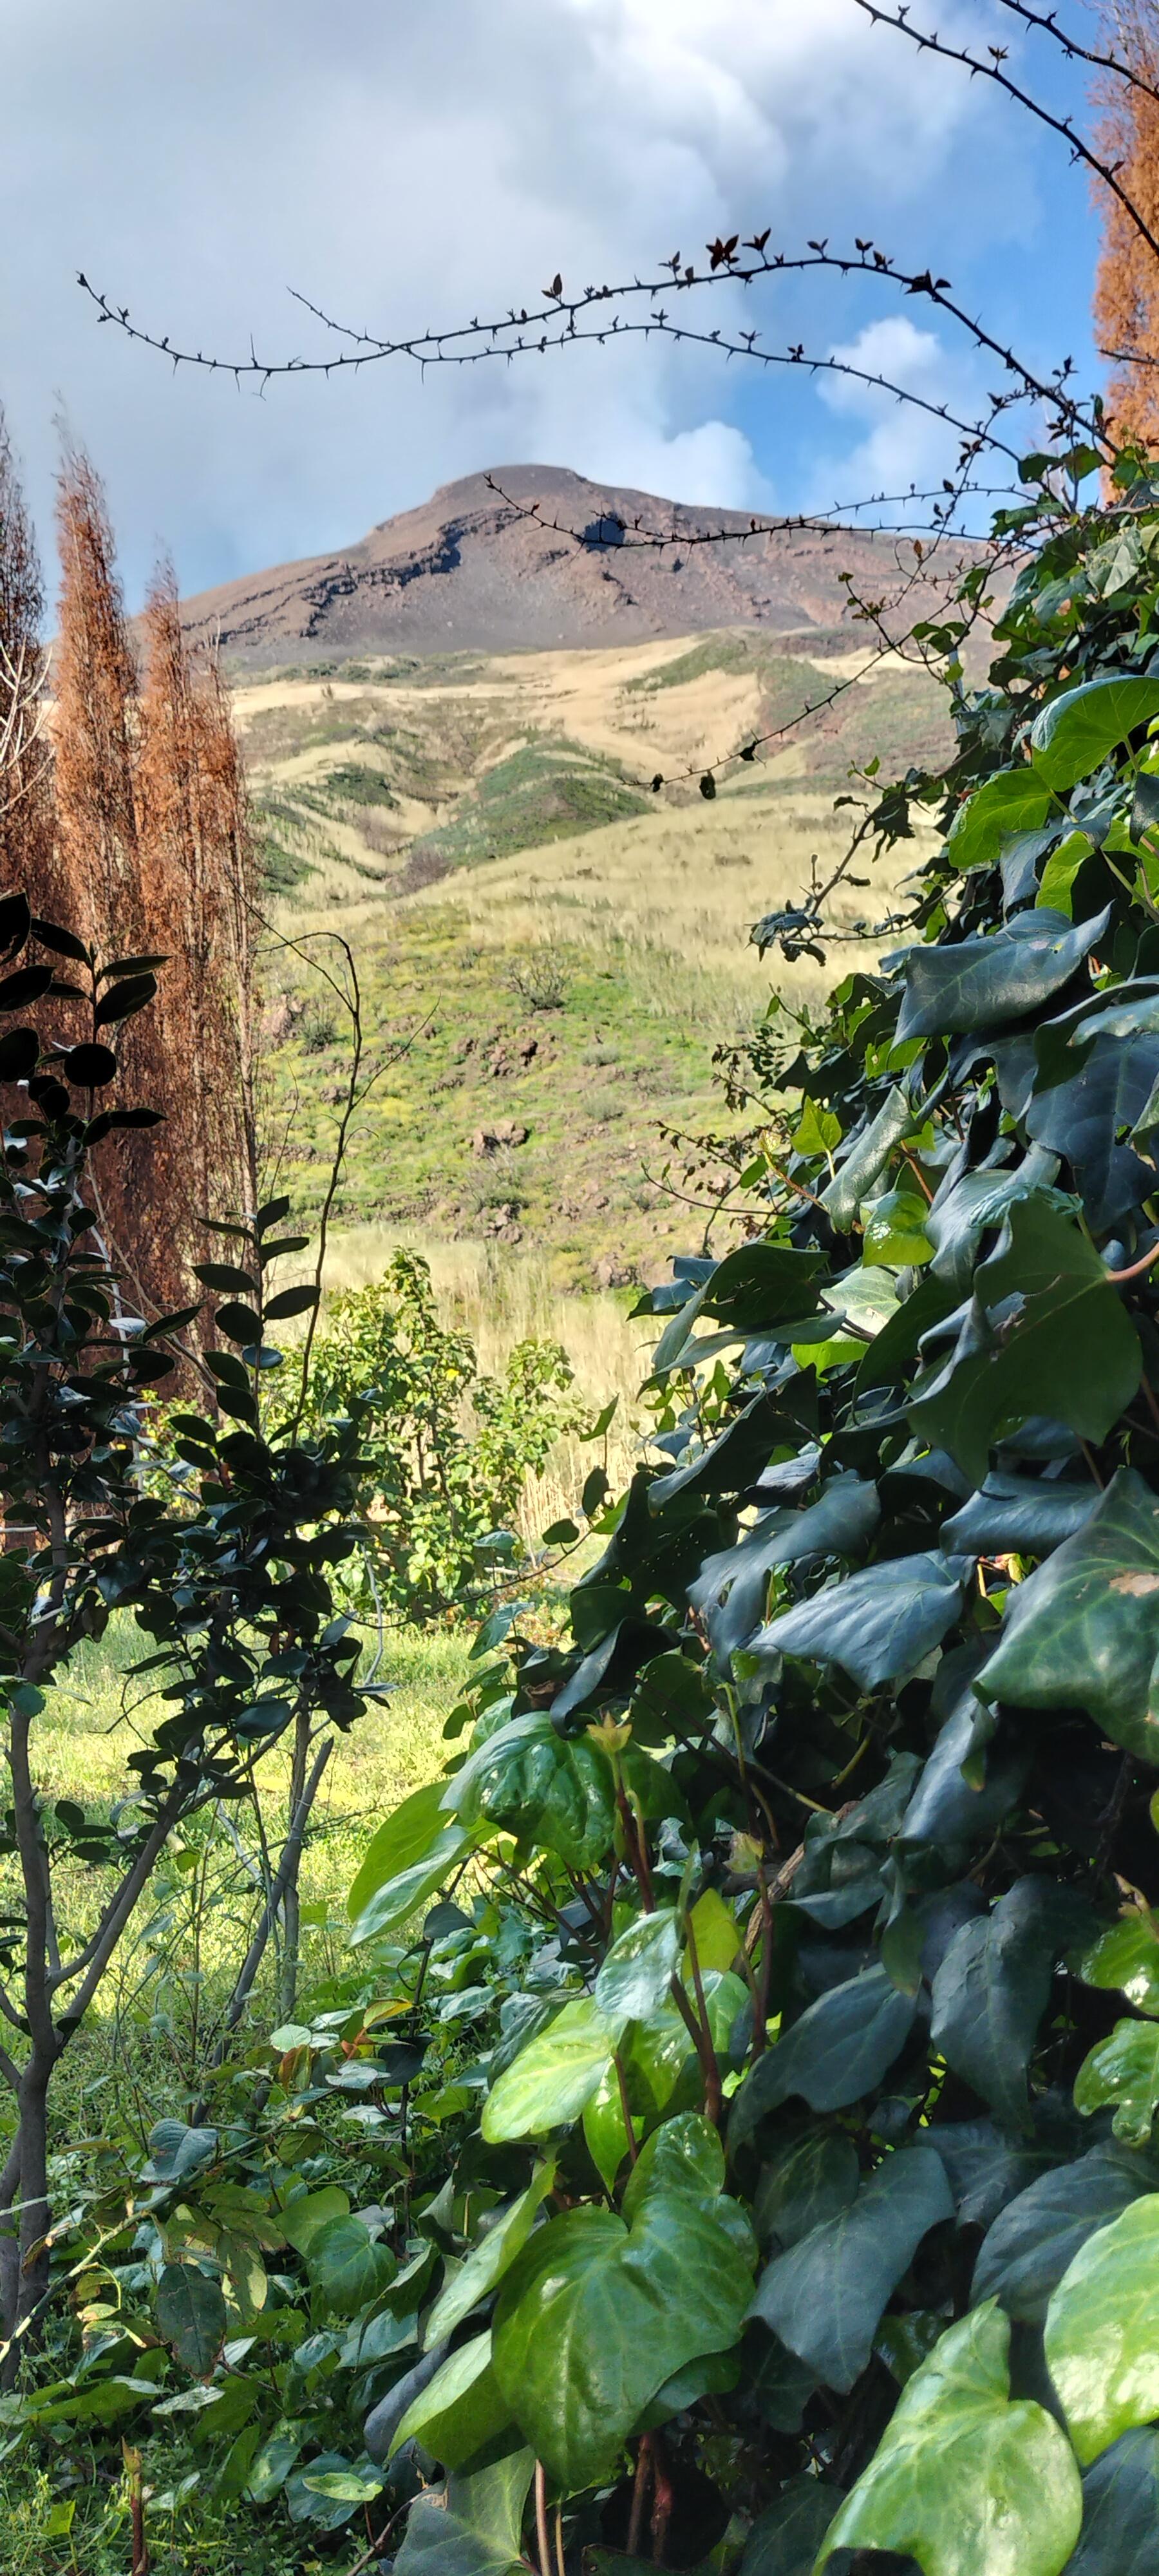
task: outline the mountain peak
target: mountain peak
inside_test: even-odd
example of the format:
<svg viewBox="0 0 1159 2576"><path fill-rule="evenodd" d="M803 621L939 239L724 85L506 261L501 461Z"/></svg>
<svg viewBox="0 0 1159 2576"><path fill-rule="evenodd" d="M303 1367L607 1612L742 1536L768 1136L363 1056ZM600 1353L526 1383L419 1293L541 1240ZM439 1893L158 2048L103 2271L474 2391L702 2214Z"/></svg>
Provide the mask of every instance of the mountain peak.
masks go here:
<svg viewBox="0 0 1159 2576"><path fill-rule="evenodd" d="M749 513L694 507L626 487L597 483L560 465L514 464L469 475L439 487L426 502L385 520L348 548L242 577L187 601L182 615L191 636L217 639L228 659L254 667L309 659L338 662L353 655L605 647L739 626L789 633L837 627L851 615L841 573L879 592L884 561L893 568L895 540L865 531L781 528L752 536Z"/></svg>

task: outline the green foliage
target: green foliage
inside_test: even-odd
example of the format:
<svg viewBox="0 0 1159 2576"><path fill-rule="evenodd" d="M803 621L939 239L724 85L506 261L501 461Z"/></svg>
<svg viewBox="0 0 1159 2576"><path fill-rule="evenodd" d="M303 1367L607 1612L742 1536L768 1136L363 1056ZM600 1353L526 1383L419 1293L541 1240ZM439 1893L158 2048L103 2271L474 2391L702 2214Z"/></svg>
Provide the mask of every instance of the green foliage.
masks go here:
<svg viewBox="0 0 1159 2576"><path fill-rule="evenodd" d="M417 1253L398 1251L377 1283L334 1298L314 1347L307 1419L319 1426L353 1413L359 1426L359 1502L367 1524L372 1581L361 1581L357 1599L399 1621L423 1621L476 1601L492 1587L496 1573L518 1564L520 1550L512 1526L528 1476L541 1473L556 1439L575 1419L567 1357L558 1345L526 1339L511 1352L500 1379L481 1377L470 1341L441 1323L427 1265Z"/></svg>
<svg viewBox="0 0 1159 2576"><path fill-rule="evenodd" d="M510 1603L484 1626L441 1779L380 1827L351 1893L351 1953L332 1986L221 2077L195 2143L168 2133L83 2212L69 2256L88 2301L57 2379L20 2393L14 2427L182 2420L207 2474L294 2530L337 2531L369 2495L384 2524L412 2503L399 2575L509 2576L559 2506L567 2569L638 2564L649 2521L723 2576L804 2576L853 2552L900 2554L930 2576L1053 2576L1145 2564L1155 2467L1159 2060L1150 1928L1159 1903L1153 1699L1159 1647L1159 1324L1152 1132L1155 868L1137 784L1159 708L1155 493L1135 481L1131 579L1089 604L1107 513L1074 513L1043 486L1018 519L1023 559L981 692L951 667L955 760L886 794L875 820L882 841L935 812L946 834L920 880L909 946L874 973L849 976L804 1053L786 1062L776 1019L753 1043L754 1073L799 1098L788 1152L757 1153L747 1175L753 1239L720 1261L698 1253L642 1305L664 1322L649 1390L656 1445L622 1498L591 1492L600 1555L572 1587L567 1633L545 1646ZM420 1280L401 1335L386 1302L330 1365L323 1407L373 1442L378 1381L419 1410L412 1330L451 1436L471 1372L460 1347L427 1343ZM1089 844L1061 914L1039 898L1054 851L1075 831ZM405 1501L419 1481L413 1458L375 1475ZM252 1717L277 1679L250 1675ZM241 1278L221 1288L263 1320Z"/></svg>

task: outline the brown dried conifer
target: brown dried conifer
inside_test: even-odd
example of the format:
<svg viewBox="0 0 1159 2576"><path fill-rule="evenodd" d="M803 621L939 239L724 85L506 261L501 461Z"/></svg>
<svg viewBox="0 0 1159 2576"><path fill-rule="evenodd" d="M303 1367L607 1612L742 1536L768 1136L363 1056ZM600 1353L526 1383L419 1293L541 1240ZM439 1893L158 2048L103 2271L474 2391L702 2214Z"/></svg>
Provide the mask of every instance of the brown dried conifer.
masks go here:
<svg viewBox="0 0 1159 2576"><path fill-rule="evenodd" d="M23 886L35 911L52 912L56 897L50 756L43 721L46 663L42 632L45 602L42 573L4 417L0 409L0 771L0 890Z"/></svg>
<svg viewBox="0 0 1159 2576"><path fill-rule="evenodd" d="M1120 442L1159 450L1159 263L1121 203L1106 188L1099 188L1104 241L1096 279L1094 316L1101 347L1115 359L1122 352L1108 386L1107 401L1112 428ZM1153 235L1159 233L1159 101L1109 74L1097 93L1101 116L1097 141L1103 158L1116 167L1119 181ZM1143 80L1159 88L1159 0L1103 0L1101 13L1106 44Z"/></svg>

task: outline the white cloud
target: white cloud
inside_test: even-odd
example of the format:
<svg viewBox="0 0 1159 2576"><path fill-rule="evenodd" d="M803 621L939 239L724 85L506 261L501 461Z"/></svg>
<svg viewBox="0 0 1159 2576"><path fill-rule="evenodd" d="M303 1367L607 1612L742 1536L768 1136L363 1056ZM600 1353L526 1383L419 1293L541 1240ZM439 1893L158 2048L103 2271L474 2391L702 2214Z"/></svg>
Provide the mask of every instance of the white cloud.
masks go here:
<svg viewBox="0 0 1159 2576"><path fill-rule="evenodd" d="M858 371L855 375L828 374L818 381L825 407L845 420L864 424L864 435L837 460L818 465L812 506L829 507L835 498L904 493L912 485L925 489L953 471L961 443L960 434L921 405L945 405L961 419L972 420L982 403L981 389L970 359L948 351L936 332L918 327L906 315L892 315L868 325L850 341L831 348L836 362ZM912 403L885 389L888 385L919 398ZM844 493L835 492L834 476L844 481ZM862 380L882 377L882 386Z"/></svg>
<svg viewBox="0 0 1159 2576"><path fill-rule="evenodd" d="M533 296L557 264L571 284L630 272L679 247L690 258L720 225L770 223L787 244L811 231L924 227L930 187L981 113L970 85L873 28L849 0L495 0L245 0L43 1L14 11L6 36L5 154L0 170L0 220L10 253L0 285L0 384L43 516L51 483L50 419L58 392L106 476L134 591L160 538L172 542L185 586L340 542L456 475L512 458L552 460L710 505L767 505L771 495L759 467L739 371L655 341L502 371L380 369L340 385L299 382L256 394L167 369L96 322L71 281L79 266L157 328L213 348L307 349L320 335L284 293L290 283L371 329L413 328ZM969 220L975 228L1004 221L983 152L973 153Z"/></svg>

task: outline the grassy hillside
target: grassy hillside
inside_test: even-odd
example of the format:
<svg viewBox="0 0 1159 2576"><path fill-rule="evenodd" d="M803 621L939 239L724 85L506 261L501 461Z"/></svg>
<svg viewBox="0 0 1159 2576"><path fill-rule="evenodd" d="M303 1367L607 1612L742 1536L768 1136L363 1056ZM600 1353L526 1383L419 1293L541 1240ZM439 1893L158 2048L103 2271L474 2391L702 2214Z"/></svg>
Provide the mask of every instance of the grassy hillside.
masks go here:
<svg viewBox="0 0 1159 2576"><path fill-rule="evenodd" d="M356 950L382 1071L359 1123L339 1211L344 1225L525 1249L548 1257L560 1286L628 1276L695 1232L695 1217L665 1186L673 1150L660 1131L693 1125L711 1103L711 1051L764 1009L769 979L746 940L753 919L806 886L814 856L828 868L843 844L832 804L854 762L877 750L884 768L934 749L941 717L935 690L901 661L872 665L846 632L775 641L736 631L623 649L351 662L337 670L284 669L239 683L235 707L260 816L263 863L275 929L299 941L341 928ZM306 1212L320 1202L343 1070L342 1016L300 955L272 942L267 959L268 1108L288 1185ZM842 679L851 685L765 761L739 770L709 802L697 793L697 770L732 746L785 723ZM826 978L810 963L779 974L800 992L815 993ZM845 897L845 920L879 909L885 887ZM653 795L655 772L674 783Z"/></svg>

